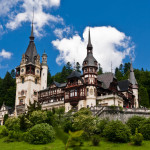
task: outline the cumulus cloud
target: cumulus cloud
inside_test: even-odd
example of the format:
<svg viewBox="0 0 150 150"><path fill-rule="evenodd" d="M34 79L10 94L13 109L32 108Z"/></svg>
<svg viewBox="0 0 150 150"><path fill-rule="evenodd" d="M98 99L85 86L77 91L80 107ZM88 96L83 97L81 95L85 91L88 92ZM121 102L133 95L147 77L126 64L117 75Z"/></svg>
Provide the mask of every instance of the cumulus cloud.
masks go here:
<svg viewBox="0 0 150 150"><path fill-rule="evenodd" d="M1 16L5 16L8 12L9 13L8 17L9 19L6 25L7 28L14 30L20 26L21 26L23 22L32 21L33 17L33 6L34 8L34 20L35 34L38 36L42 36L43 28L46 25L50 25L51 22L58 23L58 22L63 24L63 19L59 16L55 16L51 14L49 10L50 10L51 7L59 7L60 5L60 0L12 0L6 1L8 0L2 0L0 3L0 14ZM4 7L5 9L5 10L3 9Z"/></svg>
<svg viewBox="0 0 150 150"><path fill-rule="evenodd" d="M12 53L11 52L7 52L5 49L2 49L1 53L0 51L0 57L7 59L10 59L12 55Z"/></svg>
<svg viewBox="0 0 150 150"><path fill-rule="evenodd" d="M109 71L110 73L111 69L111 61L112 63L114 68L118 67L123 61L123 59L127 56L132 53L134 53L134 45L131 41L131 38L127 36L122 32L118 31L116 28L109 26L108 27L104 26L102 27L92 27L90 28L91 34L91 39L93 47L93 52L94 56L101 65L103 69L105 72ZM59 51L59 54L56 59L56 62L60 65L63 63L71 62L73 65L74 61L78 62L82 65L83 60L86 56L86 48L88 40L88 33L89 27L86 27L83 33L83 37L81 37L77 34L69 38L65 38L59 39L52 41L53 46Z"/></svg>
<svg viewBox="0 0 150 150"><path fill-rule="evenodd" d="M60 38L61 39L66 35L67 36L72 33L72 28L71 30L70 26L68 26L62 29L63 28L57 28L53 31L56 37Z"/></svg>

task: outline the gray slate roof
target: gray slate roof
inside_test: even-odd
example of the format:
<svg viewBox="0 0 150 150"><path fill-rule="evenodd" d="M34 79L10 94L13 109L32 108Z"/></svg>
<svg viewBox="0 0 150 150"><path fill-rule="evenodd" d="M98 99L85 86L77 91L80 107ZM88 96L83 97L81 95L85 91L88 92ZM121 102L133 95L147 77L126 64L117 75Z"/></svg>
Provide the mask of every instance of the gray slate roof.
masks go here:
<svg viewBox="0 0 150 150"><path fill-rule="evenodd" d="M59 83L55 81L52 83L56 85L56 87L65 87L67 83Z"/></svg>
<svg viewBox="0 0 150 150"><path fill-rule="evenodd" d="M27 58L27 63L32 62L34 64L35 63L35 59L38 54L37 53L36 47L34 41L30 41L30 42L27 49L25 53L25 57Z"/></svg>
<svg viewBox="0 0 150 150"><path fill-rule="evenodd" d="M97 61L94 57L92 53L88 53L85 59L84 58L84 62L87 62L87 64L82 64L85 66L96 66L97 68L97 65L95 65L95 61L96 63Z"/></svg>
<svg viewBox="0 0 150 150"><path fill-rule="evenodd" d="M33 63L34 65L35 61L37 54L38 56L36 48L34 41L33 25L33 22L32 25L31 34L29 38L30 38L30 41L27 49L25 53L25 56L27 60L27 63Z"/></svg>
<svg viewBox="0 0 150 150"><path fill-rule="evenodd" d="M133 85L133 86L138 84L135 77L133 67L131 62L130 69L130 75L129 79L130 83L134 84Z"/></svg>
<svg viewBox="0 0 150 150"><path fill-rule="evenodd" d="M102 86L104 89L108 89L110 87L110 83L113 82L114 77L116 79L115 75L113 73L109 72L107 73L105 73L97 76L97 80L102 82L103 83Z"/></svg>
<svg viewBox="0 0 150 150"><path fill-rule="evenodd" d="M77 71L72 71L71 73L67 78L67 79L76 77L79 78L81 77L81 73L80 73Z"/></svg>
<svg viewBox="0 0 150 150"><path fill-rule="evenodd" d="M128 81L130 80L122 80L124 81L119 81L118 84L120 91L123 91L121 92L126 91L127 91L129 87L130 82Z"/></svg>

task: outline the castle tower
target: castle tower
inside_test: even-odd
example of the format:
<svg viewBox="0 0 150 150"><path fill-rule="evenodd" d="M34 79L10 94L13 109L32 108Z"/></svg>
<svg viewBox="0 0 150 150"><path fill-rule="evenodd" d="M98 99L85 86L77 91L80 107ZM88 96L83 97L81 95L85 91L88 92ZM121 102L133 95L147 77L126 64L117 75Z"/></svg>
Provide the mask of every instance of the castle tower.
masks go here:
<svg viewBox="0 0 150 150"><path fill-rule="evenodd" d="M130 73L129 80L132 85L133 94L135 97L134 107L137 108L139 107L138 94L138 84L135 77L133 68L132 64L132 60L131 62L130 67Z"/></svg>
<svg viewBox="0 0 150 150"><path fill-rule="evenodd" d="M95 106L96 104L96 96L97 90L96 92L97 78L97 74L98 64L96 59L94 58L93 53L93 47L91 43L90 30L89 31L88 41L87 50L87 55L83 62L83 68L82 66L83 74L84 82L86 85L86 107L88 107Z"/></svg>
<svg viewBox="0 0 150 150"><path fill-rule="evenodd" d="M46 55L45 50L42 56L42 60L41 69L42 67L41 76L41 90L46 89L47 85L47 76L48 72L47 59L47 53Z"/></svg>
<svg viewBox="0 0 150 150"><path fill-rule="evenodd" d="M32 27L31 31L30 40L28 47L25 53L25 54L22 55L22 60L19 66L17 67L16 68L16 99L15 103L16 115L25 112L27 109L28 104L29 106L29 101L31 101L31 103L38 100L38 91L40 90L41 86L41 70L40 57L38 53L37 52L36 47L34 42L33 23L32 21Z"/></svg>

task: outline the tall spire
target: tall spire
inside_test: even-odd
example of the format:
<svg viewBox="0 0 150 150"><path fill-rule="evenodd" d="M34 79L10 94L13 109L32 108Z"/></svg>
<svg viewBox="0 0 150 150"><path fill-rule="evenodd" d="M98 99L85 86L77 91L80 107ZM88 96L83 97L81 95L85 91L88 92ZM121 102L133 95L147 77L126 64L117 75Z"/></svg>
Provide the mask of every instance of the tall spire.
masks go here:
<svg viewBox="0 0 150 150"><path fill-rule="evenodd" d="M32 25L31 30L30 41L34 41L34 33L33 28L34 16L34 7L33 9L33 14Z"/></svg>
<svg viewBox="0 0 150 150"><path fill-rule="evenodd" d="M93 49L93 47L91 43L90 28L89 27L89 32L88 41L87 50L91 50ZM93 51L91 51L91 52L92 52Z"/></svg>
<svg viewBox="0 0 150 150"><path fill-rule="evenodd" d="M132 60L130 56L130 62L131 60L130 67L130 75L129 80L131 84L132 82L133 87L136 87L134 86L138 84L135 77L133 68L132 64Z"/></svg>

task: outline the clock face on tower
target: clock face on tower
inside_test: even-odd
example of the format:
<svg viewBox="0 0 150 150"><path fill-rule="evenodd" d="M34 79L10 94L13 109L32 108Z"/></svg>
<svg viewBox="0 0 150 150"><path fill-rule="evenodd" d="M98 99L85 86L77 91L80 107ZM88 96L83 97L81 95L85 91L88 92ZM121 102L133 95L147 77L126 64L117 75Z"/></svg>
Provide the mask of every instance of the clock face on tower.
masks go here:
<svg viewBox="0 0 150 150"><path fill-rule="evenodd" d="M39 73L39 70L37 70L37 73Z"/></svg>

